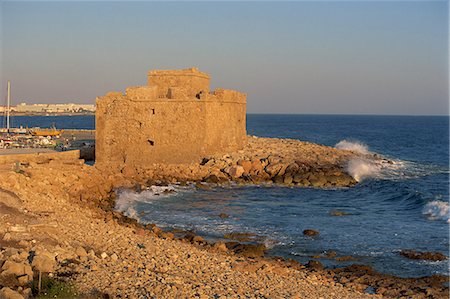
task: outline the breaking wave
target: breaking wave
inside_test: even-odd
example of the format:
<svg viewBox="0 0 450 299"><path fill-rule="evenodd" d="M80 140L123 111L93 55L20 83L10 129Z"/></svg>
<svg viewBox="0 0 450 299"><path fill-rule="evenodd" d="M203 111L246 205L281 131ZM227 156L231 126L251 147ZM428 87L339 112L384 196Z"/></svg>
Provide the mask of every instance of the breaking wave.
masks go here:
<svg viewBox="0 0 450 299"><path fill-rule="evenodd" d="M367 145L357 141L349 141L344 139L336 144L335 147L337 149L348 150L359 153L364 154L369 154L370 152Z"/></svg>
<svg viewBox="0 0 450 299"><path fill-rule="evenodd" d="M347 172L357 181L359 182L366 178L377 177L380 173L381 169L372 161L364 159L353 159L348 162L346 168Z"/></svg>
<svg viewBox="0 0 450 299"><path fill-rule="evenodd" d="M427 215L428 219L433 220L442 220L448 222L446 223L450 223L450 216L449 203L443 201L435 200L428 203L424 206L423 213L425 215Z"/></svg>
<svg viewBox="0 0 450 299"><path fill-rule="evenodd" d="M348 161L345 169L356 181L360 182L368 178L391 180L400 180L416 178L432 174L448 172L448 169L434 165L426 165L413 162L387 158L377 153L370 152L367 145L357 141L352 141L342 140L335 145L335 148L340 149L349 150L365 155Z"/></svg>
<svg viewBox="0 0 450 299"><path fill-rule="evenodd" d="M136 204L140 202L150 203L156 200L162 199L172 195L177 192L174 186L152 186L147 189L139 193L138 193L128 189L121 190L118 192L118 196L115 203L115 210L116 210L122 213L126 216L134 219L139 220L140 216L136 209Z"/></svg>

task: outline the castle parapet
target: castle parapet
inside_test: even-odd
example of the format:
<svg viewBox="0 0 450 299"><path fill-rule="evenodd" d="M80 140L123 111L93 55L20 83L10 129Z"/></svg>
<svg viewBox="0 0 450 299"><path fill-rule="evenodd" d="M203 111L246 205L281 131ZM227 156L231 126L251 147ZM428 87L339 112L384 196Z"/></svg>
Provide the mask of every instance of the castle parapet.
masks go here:
<svg viewBox="0 0 450 299"><path fill-rule="evenodd" d="M201 72L196 68L188 68L190 69L176 70L153 70L148 73L148 86L158 86L158 97L163 98L169 98L168 94L170 88L177 88L182 87L186 88L186 97L196 97L200 92L209 93L210 78L208 74Z"/></svg>

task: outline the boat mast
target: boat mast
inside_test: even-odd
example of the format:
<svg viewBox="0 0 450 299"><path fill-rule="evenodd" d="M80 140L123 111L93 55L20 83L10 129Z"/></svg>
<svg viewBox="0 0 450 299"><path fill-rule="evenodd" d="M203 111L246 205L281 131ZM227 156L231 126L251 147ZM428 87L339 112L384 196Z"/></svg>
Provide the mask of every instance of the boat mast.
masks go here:
<svg viewBox="0 0 450 299"><path fill-rule="evenodd" d="M7 131L9 134L10 126L10 96L11 90L10 81L8 81L7 86Z"/></svg>

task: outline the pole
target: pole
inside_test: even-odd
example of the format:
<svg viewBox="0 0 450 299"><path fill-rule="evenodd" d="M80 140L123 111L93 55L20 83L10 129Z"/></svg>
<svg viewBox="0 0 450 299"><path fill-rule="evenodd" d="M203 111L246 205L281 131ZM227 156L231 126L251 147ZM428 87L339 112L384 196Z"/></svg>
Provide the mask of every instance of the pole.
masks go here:
<svg viewBox="0 0 450 299"><path fill-rule="evenodd" d="M10 102L11 86L10 81L8 81L7 86L7 131L9 134L10 124Z"/></svg>

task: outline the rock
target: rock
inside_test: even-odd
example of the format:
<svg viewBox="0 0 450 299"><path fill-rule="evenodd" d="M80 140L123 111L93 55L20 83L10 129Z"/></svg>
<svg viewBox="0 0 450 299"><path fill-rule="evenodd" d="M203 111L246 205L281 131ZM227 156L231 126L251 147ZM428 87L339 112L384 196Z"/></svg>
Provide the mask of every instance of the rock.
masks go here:
<svg viewBox="0 0 450 299"><path fill-rule="evenodd" d="M85 249L81 246L80 246L76 248L75 253L77 255L80 257L86 257L87 255L87 253Z"/></svg>
<svg viewBox="0 0 450 299"><path fill-rule="evenodd" d="M352 261L356 260L356 258L351 256L343 256L335 258L336 261Z"/></svg>
<svg viewBox="0 0 450 299"><path fill-rule="evenodd" d="M262 169L264 169L262 164L260 160L256 160L252 161L252 169L255 171L260 172L264 170Z"/></svg>
<svg viewBox="0 0 450 299"><path fill-rule="evenodd" d="M193 243L204 243L205 241L206 240L202 237L197 235L195 235L192 240Z"/></svg>
<svg viewBox="0 0 450 299"><path fill-rule="evenodd" d="M2 277L4 275L11 274L17 276L28 275L32 277L33 275L32 269L30 265L24 263L20 263L9 261L5 261L2 267L3 272L1 273Z"/></svg>
<svg viewBox="0 0 450 299"><path fill-rule="evenodd" d="M315 236L319 235L319 231L318 231L311 229L307 229L303 231L303 234L307 236Z"/></svg>
<svg viewBox="0 0 450 299"><path fill-rule="evenodd" d="M15 291L14 291L8 287L5 287L0 290L0 298L3 299L24 299L24 297L19 293Z"/></svg>
<svg viewBox="0 0 450 299"><path fill-rule="evenodd" d="M276 176L282 169L283 168L283 164L279 163L271 163L265 167L265 171L272 177Z"/></svg>
<svg viewBox="0 0 450 299"><path fill-rule="evenodd" d="M207 183L213 183L215 184L220 183L220 179L215 175L214 174L210 175L204 178L203 181Z"/></svg>
<svg viewBox="0 0 450 299"><path fill-rule="evenodd" d="M174 234L171 232L162 232L160 235L161 238L170 240L174 238Z"/></svg>
<svg viewBox="0 0 450 299"><path fill-rule="evenodd" d="M253 258L258 257L262 257L267 249L265 245L263 244L243 244L236 242L228 242L227 241L226 246L229 250L231 250L237 254L247 257L251 257Z"/></svg>
<svg viewBox="0 0 450 299"><path fill-rule="evenodd" d="M325 253L325 257L329 258L333 258L336 257L337 253L334 251L328 251Z"/></svg>
<svg viewBox="0 0 450 299"><path fill-rule="evenodd" d="M153 234L154 233L157 235L159 235L163 232L161 228L160 228L155 225L155 226L152 227Z"/></svg>
<svg viewBox="0 0 450 299"><path fill-rule="evenodd" d="M417 260L422 260L439 261L446 260L449 258L448 257L441 253L437 252L421 252L413 250L402 250L399 254L407 258Z"/></svg>
<svg viewBox="0 0 450 299"><path fill-rule="evenodd" d="M291 184L293 181L293 179L291 175L289 174L285 174L284 176L283 183L286 184Z"/></svg>
<svg viewBox="0 0 450 299"><path fill-rule="evenodd" d="M222 252L227 252L228 250L228 249L225 243L221 242L216 242L213 247L215 249Z"/></svg>
<svg viewBox="0 0 450 299"><path fill-rule="evenodd" d="M106 259L108 256L109 255L105 252L102 252L100 256L102 259Z"/></svg>
<svg viewBox="0 0 450 299"><path fill-rule="evenodd" d="M116 261L118 260L118 257L116 253L113 253L110 258L111 258L111 260L115 262Z"/></svg>
<svg viewBox="0 0 450 299"><path fill-rule="evenodd" d="M224 237L225 239L229 239L236 240L242 242L248 242L253 240L256 235L257 234L250 233L246 233L232 232L234 233L225 234Z"/></svg>
<svg viewBox="0 0 450 299"><path fill-rule="evenodd" d="M309 179L308 179L311 185L311 186L316 187L323 187L327 182L327 180L321 175L310 175Z"/></svg>
<svg viewBox="0 0 450 299"><path fill-rule="evenodd" d="M36 269L36 270L44 273L48 273L53 272L55 267L56 267L56 261L48 256L44 254L41 254L37 255L33 258L32 267Z"/></svg>
<svg viewBox="0 0 450 299"><path fill-rule="evenodd" d="M352 215L349 213L344 211L334 210L330 212L330 215L333 216L343 216Z"/></svg>
<svg viewBox="0 0 450 299"><path fill-rule="evenodd" d="M229 218L229 215L225 213L221 213L220 212L219 217L223 219Z"/></svg>
<svg viewBox="0 0 450 299"><path fill-rule="evenodd" d="M234 166L232 166L227 169L227 173L232 177L234 178L238 178L242 176L244 173L244 168L242 166L238 165Z"/></svg>
<svg viewBox="0 0 450 299"><path fill-rule="evenodd" d="M243 167L244 173L245 174L249 174L251 169L252 169L252 162L251 162L247 160L241 160L243 159L239 160L238 160L237 164Z"/></svg>
<svg viewBox="0 0 450 299"><path fill-rule="evenodd" d="M10 241L12 237L11 238L11 234L7 232L7 233L4 234L3 239L5 241Z"/></svg>
<svg viewBox="0 0 450 299"><path fill-rule="evenodd" d="M294 163L289 164L286 169L285 172L286 173L292 174L297 173L300 168L298 164L294 162Z"/></svg>
<svg viewBox="0 0 450 299"><path fill-rule="evenodd" d="M323 264L321 262L313 260L310 260L305 266L308 268L316 270L323 270L324 268Z"/></svg>
<svg viewBox="0 0 450 299"><path fill-rule="evenodd" d="M274 183L278 184L282 184L284 183L284 179L283 176L279 175L275 175L277 176L273 177L273 179L272 179Z"/></svg>

